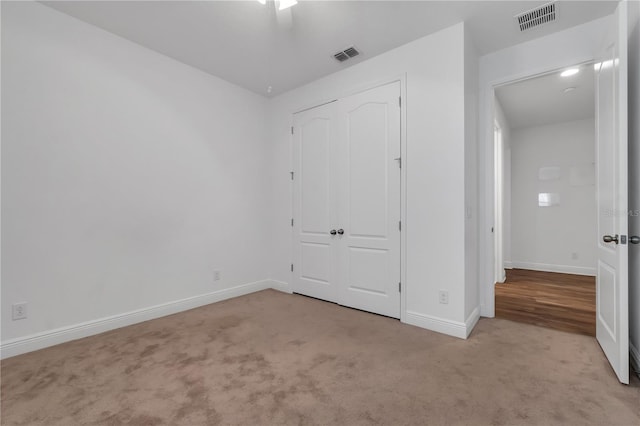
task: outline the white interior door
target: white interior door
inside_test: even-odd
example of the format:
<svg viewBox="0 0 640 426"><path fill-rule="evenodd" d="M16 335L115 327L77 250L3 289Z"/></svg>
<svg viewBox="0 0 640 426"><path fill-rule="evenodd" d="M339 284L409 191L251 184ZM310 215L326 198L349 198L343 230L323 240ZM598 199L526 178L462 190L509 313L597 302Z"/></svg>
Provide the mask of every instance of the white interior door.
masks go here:
<svg viewBox="0 0 640 426"><path fill-rule="evenodd" d="M629 384L628 289L628 256L627 233L628 228L627 205L627 65L626 2L621 2L616 11L614 23L601 54L595 66L596 76L596 107L597 141L596 154L598 207L597 220L599 238L596 289L596 333L597 339L619 379L623 383Z"/></svg>
<svg viewBox="0 0 640 426"><path fill-rule="evenodd" d="M400 317L400 144L400 83L396 82L342 99L337 104L339 180L337 189L339 212L338 216L339 224L338 246L339 304L397 318Z"/></svg>
<svg viewBox="0 0 640 426"><path fill-rule="evenodd" d="M336 137L335 132L334 104L326 104L294 115L293 158L294 171L293 190L293 288L295 292L333 302L337 302L336 271L336 247L337 240L330 232L337 225L337 211L335 195L336 184L334 167Z"/></svg>

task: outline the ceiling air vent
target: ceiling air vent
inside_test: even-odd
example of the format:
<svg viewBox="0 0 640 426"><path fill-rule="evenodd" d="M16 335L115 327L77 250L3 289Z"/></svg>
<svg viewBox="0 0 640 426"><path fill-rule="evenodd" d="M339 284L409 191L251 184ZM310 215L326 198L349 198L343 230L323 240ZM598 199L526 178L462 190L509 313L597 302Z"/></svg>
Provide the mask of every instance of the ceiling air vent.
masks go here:
<svg viewBox="0 0 640 426"><path fill-rule="evenodd" d="M360 54L360 52L354 47L352 46L348 48L333 55L335 59L339 61L339 62L343 62Z"/></svg>
<svg viewBox="0 0 640 426"><path fill-rule="evenodd" d="M335 54L334 53L334 58L339 61L341 62L345 61L349 59L349 56L345 53L342 51Z"/></svg>
<svg viewBox="0 0 640 426"><path fill-rule="evenodd" d="M360 54L359 53L353 46L348 48L343 52L350 58L352 58Z"/></svg>
<svg viewBox="0 0 640 426"><path fill-rule="evenodd" d="M549 22L556 20L557 15L555 2L551 2L536 8L515 16L521 31L525 31Z"/></svg>

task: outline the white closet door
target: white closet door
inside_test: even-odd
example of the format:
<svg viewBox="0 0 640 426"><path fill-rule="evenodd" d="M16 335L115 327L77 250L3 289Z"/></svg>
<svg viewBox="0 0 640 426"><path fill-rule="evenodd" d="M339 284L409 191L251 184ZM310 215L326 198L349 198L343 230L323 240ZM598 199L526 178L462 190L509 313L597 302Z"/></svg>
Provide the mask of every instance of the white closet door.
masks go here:
<svg viewBox="0 0 640 426"><path fill-rule="evenodd" d="M339 304L397 318L400 317L400 183L400 83L396 82L342 99L337 104L337 122L338 206L338 260Z"/></svg>
<svg viewBox="0 0 640 426"><path fill-rule="evenodd" d="M337 238L329 232L335 228L337 212L335 194L334 166L336 137L335 133L334 104L327 104L294 115L293 160L294 167L293 194L294 205L293 248L293 286L294 292L330 301L337 302L336 273L335 266L337 253L336 248Z"/></svg>

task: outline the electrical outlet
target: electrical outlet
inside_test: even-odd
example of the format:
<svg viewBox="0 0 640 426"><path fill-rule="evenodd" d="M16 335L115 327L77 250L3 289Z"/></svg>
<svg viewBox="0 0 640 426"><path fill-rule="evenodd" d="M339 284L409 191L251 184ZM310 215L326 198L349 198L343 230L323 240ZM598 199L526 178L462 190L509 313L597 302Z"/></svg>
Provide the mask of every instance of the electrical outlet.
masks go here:
<svg viewBox="0 0 640 426"><path fill-rule="evenodd" d="M440 290L439 293L439 303L442 304L448 304L449 302L449 295L448 291Z"/></svg>
<svg viewBox="0 0 640 426"><path fill-rule="evenodd" d="M573 252L571 255L571 257L573 260L577 260L579 257L579 256L577 252Z"/></svg>
<svg viewBox="0 0 640 426"><path fill-rule="evenodd" d="M16 320L25 319L27 318L27 305L26 301L21 303L17 303L12 305L12 320Z"/></svg>
<svg viewBox="0 0 640 426"><path fill-rule="evenodd" d="M219 270L215 270L217 271L214 271L214 278L213 276L214 281L219 281L221 277L221 272Z"/></svg>

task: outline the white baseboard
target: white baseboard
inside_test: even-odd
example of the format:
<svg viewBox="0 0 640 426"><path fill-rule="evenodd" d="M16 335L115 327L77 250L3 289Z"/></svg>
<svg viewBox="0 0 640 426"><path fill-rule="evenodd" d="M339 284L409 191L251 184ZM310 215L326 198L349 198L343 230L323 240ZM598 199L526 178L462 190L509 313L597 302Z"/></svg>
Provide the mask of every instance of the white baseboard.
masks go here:
<svg viewBox="0 0 640 426"><path fill-rule="evenodd" d="M475 325L479 318L479 310L476 308L466 323L454 321L409 311L406 314L406 319L405 323L433 331L459 338L466 339ZM476 316L475 321L473 318L474 314Z"/></svg>
<svg viewBox="0 0 640 426"><path fill-rule="evenodd" d="M636 373L640 376L640 351L632 344L634 343L629 342L631 364Z"/></svg>
<svg viewBox="0 0 640 426"><path fill-rule="evenodd" d="M6 341L0 344L0 359L3 359L70 341L82 338L123 327L173 314L228 299L271 288L283 291L282 283L271 280L264 280L241 285L230 288L166 303L125 313L34 334Z"/></svg>
<svg viewBox="0 0 640 426"><path fill-rule="evenodd" d="M293 294L293 291L289 283L284 282L275 280L269 280L272 289L280 291L289 294Z"/></svg>
<svg viewBox="0 0 640 426"><path fill-rule="evenodd" d="M562 273L579 275L594 276L596 275L596 268L572 266L570 265L561 265L527 262L513 261L509 263L510 268L525 269L538 271Z"/></svg>
<svg viewBox="0 0 640 426"><path fill-rule="evenodd" d="M465 334L466 332L465 338L468 338L474 328L478 322L480 318L480 308L478 305L471 313L468 317L465 322Z"/></svg>

